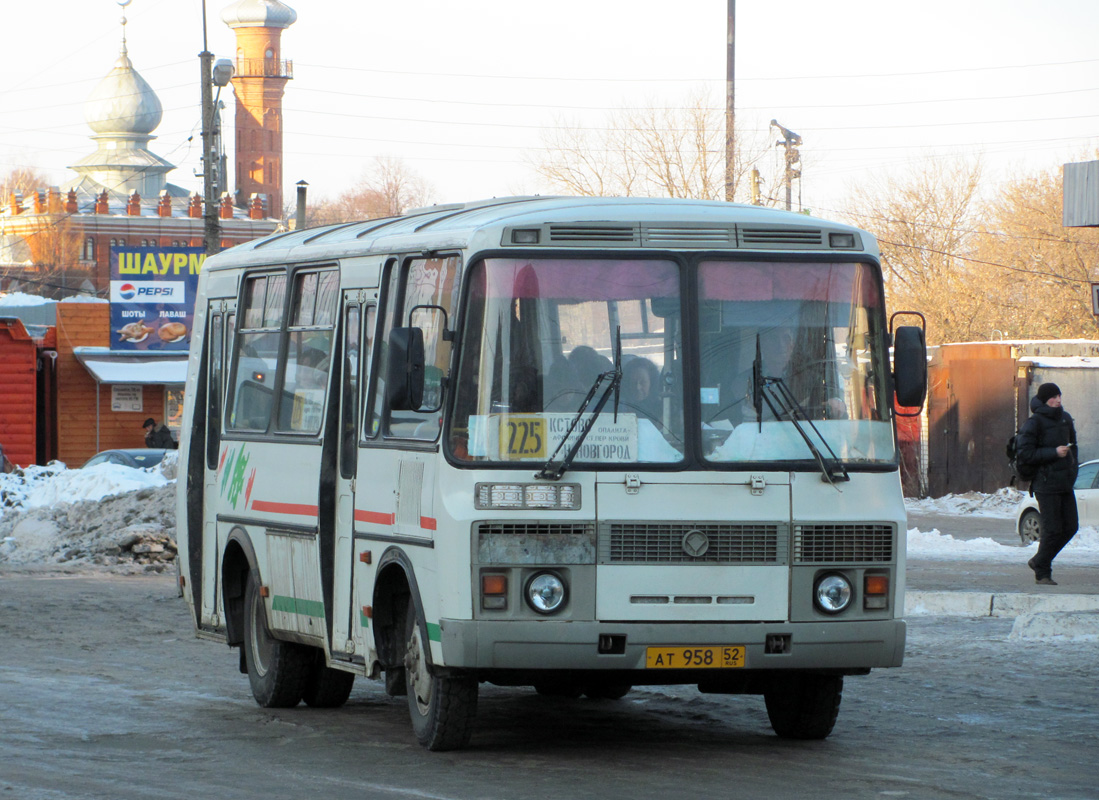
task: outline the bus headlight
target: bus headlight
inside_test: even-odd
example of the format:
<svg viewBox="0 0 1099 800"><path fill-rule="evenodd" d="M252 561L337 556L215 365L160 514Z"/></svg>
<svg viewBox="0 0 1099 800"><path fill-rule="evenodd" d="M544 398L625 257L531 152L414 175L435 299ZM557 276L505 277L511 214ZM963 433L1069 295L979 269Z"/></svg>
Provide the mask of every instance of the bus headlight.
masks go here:
<svg viewBox="0 0 1099 800"><path fill-rule="evenodd" d="M853 591L851 583L844 575L836 573L829 573L820 577L815 584L814 595L814 602L820 610L829 614L836 614L841 612L849 606L853 596Z"/></svg>
<svg viewBox="0 0 1099 800"><path fill-rule="evenodd" d="M532 576L526 585L525 595L528 605L535 611L541 614L551 614L563 607L567 598L567 591L564 581L556 574L552 572L540 572Z"/></svg>

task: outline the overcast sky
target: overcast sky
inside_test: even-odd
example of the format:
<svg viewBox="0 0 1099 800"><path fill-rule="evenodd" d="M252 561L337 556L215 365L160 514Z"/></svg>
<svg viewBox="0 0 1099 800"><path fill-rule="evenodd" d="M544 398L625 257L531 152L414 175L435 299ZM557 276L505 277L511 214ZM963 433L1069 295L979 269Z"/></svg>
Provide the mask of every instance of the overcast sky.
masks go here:
<svg viewBox="0 0 1099 800"><path fill-rule="evenodd" d="M542 144L540 130L561 121L599 128L618 107L682 105L692 93L705 92L713 108L724 109L727 0L557 0L551 3L513 0L289 0L299 20L283 34L283 57L293 61L294 76L285 93L285 189L289 198L298 179L309 181L312 197L334 196L354 183L375 156L399 157L435 187L435 200L446 202L546 190L530 167ZM1099 135L1099 4L1093 0L927 0L917 3L852 0L739 0L736 12L736 100L738 128L763 132L772 118L803 137L801 201L825 218L871 176L899 171L922 158L983 154L991 178L1020 169L1055 169L1066 161L1095 158ZM37 168L59 185L73 177L67 167L95 149L82 113L85 100L114 63L119 49L121 8L111 0L5 1L3 35L7 76L0 90L0 173L22 165ZM128 48L135 67L156 90L166 112L150 148L176 165L171 182L198 190L199 56L202 46L202 0L134 0L126 11ZM235 54L234 36L219 17L228 0L207 0L209 46L218 58ZM760 167L766 174L776 167L781 149L771 146ZM226 128L231 130L233 102L226 89Z"/></svg>

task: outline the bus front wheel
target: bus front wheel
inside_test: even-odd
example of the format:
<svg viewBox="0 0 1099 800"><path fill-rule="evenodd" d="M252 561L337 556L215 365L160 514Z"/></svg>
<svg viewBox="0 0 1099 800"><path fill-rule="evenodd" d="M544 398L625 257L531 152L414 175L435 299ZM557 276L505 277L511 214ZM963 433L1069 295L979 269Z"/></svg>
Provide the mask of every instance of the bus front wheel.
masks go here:
<svg viewBox="0 0 1099 800"><path fill-rule="evenodd" d="M296 706L302 699L313 658L312 650L302 645L277 640L272 637L268 628L264 603L259 591L259 584L253 572L247 578L245 594L244 637L243 647L246 668L253 695L259 705L266 708L288 708Z"/></svg>
<svg viewBox="0 0 1099 800"><path fill-rule="evenodd" d="M410 602L406 617L406 647L404 661L404 670L407 687L407 698L413 729L420 744L432 751L460 749L468 743L477 706L478 685L475 678L436 674L428 661L426 640L414 604Z"/></svg>
<svg viewBox="0 0 1099 800"><path fill-rule="evenodd" d="M837 719L842 696L843 676L807 674L775 679L774 683L764 693L766 708L774 733L783 738L805 740L824 739L830 734Z"/></svg>

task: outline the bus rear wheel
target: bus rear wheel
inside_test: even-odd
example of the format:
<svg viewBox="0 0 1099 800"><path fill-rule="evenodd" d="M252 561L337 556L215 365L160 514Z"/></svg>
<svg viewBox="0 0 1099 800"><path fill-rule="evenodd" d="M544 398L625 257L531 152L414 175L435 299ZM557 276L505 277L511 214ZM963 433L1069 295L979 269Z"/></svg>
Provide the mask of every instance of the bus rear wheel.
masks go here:
<svg viewBox="0 0 1099 800"><path fill-rule="evenodd" d="M274 639L269 632L263 600L259 592L259 584L254 573L250 573L247 579L245 594L244 640L243 644L245 663L253 696L259 705L266 708L288 708L296 706L302 699L313 658L313 652L305 646Z"/></svg>
<svg viewBox="0 0 1099 800"><path fill-rule="evenodd" d="M459 749L468 744L477 707L478 686L475 678L437 674L430 664L427 655L427 643L414 605L410 602L406 617L406 642L404 669L407 687L407 699L413 728L419 743L431 751L441 751Z"/></svg>
<svg viewBox="0 0 1099 800"><path fill-rule="evenodd" d="M826 738L831 732L837 719L842 696L843 680L842 676L808 674L810 675L794 675L776 680L764 693L766 708L774 732L781 738L805 740L818 740Z"/></svg>
<svg viewBox="0 0 1099 800"><path fill-rule="evenodd" d="M318 650L306 680L302 698L307 705L314 708L337 708L343 706L349 698L355 679L354 673L330 668L325 665L325 654Z"/></svg>

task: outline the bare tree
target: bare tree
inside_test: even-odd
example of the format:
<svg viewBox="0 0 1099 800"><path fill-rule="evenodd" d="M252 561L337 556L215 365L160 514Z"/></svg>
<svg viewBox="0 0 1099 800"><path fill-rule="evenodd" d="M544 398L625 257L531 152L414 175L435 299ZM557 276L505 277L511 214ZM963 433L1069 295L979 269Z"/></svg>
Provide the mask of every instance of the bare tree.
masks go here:
<svg viewBox="0 0 1099 800"><path fill-rule="evenodd" d="M882 176L875 185L861 187L857 199L846 206L845 215L855 224L877 235L892 307L919 310L928 318L928 340L935 343L989 338L988 313L989 287L974 279L973 264L967 260L976 226L981 170L980 161L944 161L932 158L924 161L902 176Z"/></svg>
<svg viewBox="0 0 1099 800"><path fill-rule="evenodd" d="M982 234L976 242L975 251L985 275L995 275L1000 314L997 325L1010 338L1094 338L1099 332L1091 307L1090 282L1099 278L1095 265L1099 259L1099 230L1062 227L1062 173L1057 169L1018 177L1003 187L988 207Z"/></svg>
<svg viewBox="0 0 1099 800"><path fill-rule="evenodd" d="M542 134L543 150L533 159L533 167L554 192L584 196L659 196L719 200L725 198L725 112L708 106L705 94L695 93L682 108L662 108L654 105L638 110L623 110L611 114L600 129L562 121ZM734 158L734 196L745 201L749 198L747 174L769 149L760 135L753 140L738 129Z"/></svg>
<svg viewBox="0 0 1099 800"><path fill-rule="evenodd" d="M397 216L412 208L428 205L433 197L433 190L423 178L408 168L406 164L398 159L388 158L377 158L367 169L357 184L341 194L335 200L322 200L307 210L306 220L309 227L358 220Z"/></svg>
<svg viewBox="0 0 1099 800"><path fill-rule="evenodd" d="M0 178L0 204L5 205L10 202L12 194L18 192L26 199L30 197L31 193L48 187L49 181L45 174L33 167L16 167Z"/></svg>

